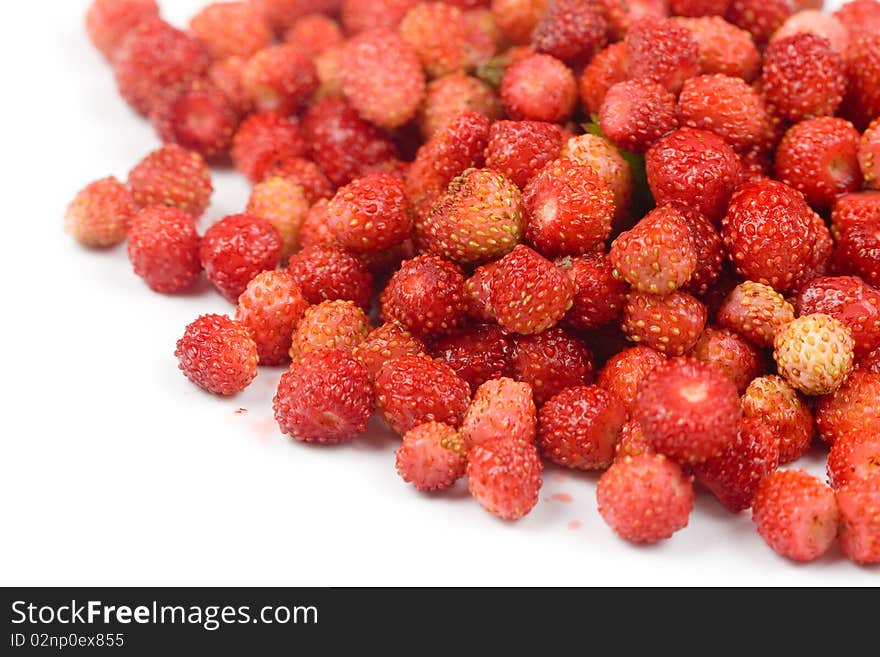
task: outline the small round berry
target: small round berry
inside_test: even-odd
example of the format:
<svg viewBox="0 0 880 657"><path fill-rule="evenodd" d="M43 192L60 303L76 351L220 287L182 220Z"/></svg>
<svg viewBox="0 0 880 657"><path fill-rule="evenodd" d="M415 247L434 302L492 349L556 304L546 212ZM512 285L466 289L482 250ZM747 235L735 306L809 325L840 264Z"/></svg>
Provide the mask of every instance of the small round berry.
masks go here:
<svg viewBox="0 0 880 657"><path fill-rule="evenodd" d="M318 88L319 82L316 68L311 58L295 45L282 44L263 49L253 55L247 62L242 72L242 86L245 94L254 108L258 111L272 112L285 116L297 113L307 102Z"/></svg>
<svg viewBox="0 0 880 657"><path fill-rule="evenodd" d="M93 0L90 5L85 18L86 30L93 45L108 59L112 59L116 49L128 33L146 19L158 17L159 13L159 8L156 0Z"/></svg>
<svg viewBox="0 0 880 657"><path fill-rule="evenodd" d="M134 216L128 231L128 255L136 274L143 279L152 290L165 294L179 293L189 289L199 277L202 269L199 259L200 241L191 216L177 208L157 206L143 209Z"/></svg>
<svg viewBox="0 0 880 657"><path fill-rule="evenodd" d="M189 22L190 32L202 43L213 60L222 60L232 57L248 58L271 45L273 38L272 31L262 15L249 2L214 2L203 7Z"/></svg>
<svg viewBox="0 0 880 657"><path fill-rule="evenodd" d="M764 356L758 349L734 332L726 329L718 329L707 327L704 331L690 355L696 359L710 364L716 367L733 381L740 393L744 392L751 381L762 373L764 369Z"/></svg>
<svg viewBox="0 0 880 657"><path fill-rule="evenodd" d="M285 117L269 112L258 112L250 115L242 122L233 140L231 154L236 170L242 173L255 183L264 179L271 168L287 158L302 156L308 147L298 124Z"/></svg>
<svg viewBox="0 0 880 657"><path fill-rule="evenodd" d="M820 277L813 280L800 290L797 299L798 314L824 313L836 318L850 329L855 343L855 354L857 358L866 354L880 345L880 292L867 284L858 277Z"/></svg>
<svg viewBox="0 0 880 657"><path fill-rule="evenodd" d="M873 478L852 480L837 491L836 497L840 515L840 545L845 555L854 562L861 564L880 564L880 478L876 474Z"/></svg>
<svg viewBox="0 0 880 657"><path fill-rule="evenodd" d="M312 304L317 304L327 300L348 300L364 308L368 307L373 294L373 276L362 259L339 248L330 246L313 245L305 248L291 257L288 263L288 271L297 283L307 301Z"/></svg>
<svg viewBox="0 0 880 657"><path fill-rule="evenodd" d="M475 324L436 339L431 345L431 352L435 357L449 365L461 378L468 382L473 392L486 381L504 376L508 371L512 345L511 338L497 326L490 324Z"/></svg>
<svg viewBox="0 0 880 657"><path fill-rule="evenodd" d="M772 346L776 336L782 328L794 320L794 308L784 297L769 286L751 281L747 281L737 286L726 298L717 313L717 320L720 325L733 331L746 338L759 347Z"/></svg>
<svg viewBox="0 0 880 657"><path fill-rule="evenodd" d="M848 29L837 17L824 13L819 9L805 9L792 14L774 33L770 40L772 42L803 32L808 32L827 39L833 50L843 57L847 54L851 37Z"/></svg>
<svg viewBox="0 0 880 657"><path fill-rule="evenodd" d="M631 79L644 78L657 82L676 95L680 91L685 80L698 74L699 70L699 49L696 41L688 30L671 19L645 19L633 22L625 37L628 56L628 74Z"/></svg>
<svg viewBox="0 0 880 657"><path fill-rule="evenodd" d="M278 365L287 361L293 332L308 305L294 280L286 271L272 270L257 275L249 284L238 300L236 320L249 329L256 344L261 365Z"/></svg>
<svg viewBox="0 0 880 657"><path fill-rule="evenodd" d="M528 514L537 503L542 481L542 466L538 451L534 444L502 437L478 445L469 453L467 470L469 491L485 509L505 520L517 520Z"/></svg>
<svg viewBox="0 0 880 657"><path fill-rule="evenodd" d="M177 343L175 355L179 362L179 368L190 381L210 393L227 396L233 395L245 389L257 375L258 354L256 345L248 328L239 322L222 315L204 315L186 327L183 337Z"/></svg>
<svg viewBox="0 0 880 657"><path fill-rule="evenodd" d="M213 189L209 168L202 157L175 144L167 144L148 155L128 173L128 186L138 207L162 205L179 208L197 218L201 216L209 204Z"/></svg>
<svg viewBox="0 0 880 657"><path fill-rule="evenodd" d="M416 426L404 434L401 445L395 452L397 470L402 479L420 491L438 491L447 489L465 474L467 466L467 458L462 454L463 448L457 430L451 426L432 421Z"/></svg>
<svg viewBox="0 0 880 657"><path fill-rule="evenodd" d="M428 76L435 78L454 73L462 72L466 64L466 45L467 25L463 12L458 8L450 4L438 2L420 2L406 13L398 28L400 35L414 50Z"/></svg>
<svg viewBox="0 0 880 657"><path fill-rule="evenodd" d="M567 158L593 169L612 191L615 207L615 229L620 230L622 225L630 221L629 212L634 187L633 174L630 165L617 148L606 139L589 133L570 138L563 146L560 157Z"/></svg>
<svg viewBox="0 0 880 657"><path fill-rule="evenodd" d="M779 441L780 455L780 464L784 465L802 457L810 448L814 432L814 419L806 400L781 376L769 375L756 378L751 382L743 395L741 402L744 417L759 419L770 428Z"/></svg>
<svg viewBox="0 0 880 657"><path fill-rule="evenodd" d="M607 90L598 113L601 129L608 139L621 149L633 152L645 152L662 137L678 127L675 96L663 86L649 79L637 78L614 84Z"/></svg>
<svg viewBox="0 0 880 657"><path fill-rule="evenodd" d="M641 383L649 373L666 360L661 353L647 346L638 346L623 349L609 359L598 373L597 384L622 401L627 412L631 414L634 409Z"/></svg>
<svg viewBox="0 0 880 657"><path fill-rule="evenodd" d="M784 327L777 335L774 342L774 357L780 374L804 394L819 395L833 392L842 386L852 370L854 356L853 352L854 344L850 330L832 316L816 313L797 318Z"/></svg>
<svg viewBox="0 0 880 657"><path fill-rule="evenodd" d="M218 159L226 154L238 126L239 118L237 111L225 94L213 85L198 81L155 104L150 114L150 119L158 135L163 142L177 144L186 149L197 153L207 159Z"/></svg>
<svg viewBox="0 0 880 657"><path fill-rule="evenodd" d="M556 0L547 4L547 10L536 26L532 35L532 44L537 52L549 54L575 67L581 67L586 64L607 44L609 27L605 9L600 4L581 0Z"/></svg>
<svg viewBox="0 0 880 657"><path fill-rule="evenodd" d="M707 319L707 309L698 299L684 292L677 291L662 297L647 293L631 291L623 310L622 329L628 340L653 348L668 356L681 356L691 351L696 344L705 327Z"/></svg>
<svg viewBox="0 0 880 657"><path fill-rule="evenodd" d="M129 190L114 177L109 177L91 183L78 193L68 206L64 217L66 230L80 243L89 247L111 247L125 240L128 227L137 210L134 200Z"/></svg>
<svg viewBox="0 0 880 657"><path fill-rule="evenodd" d="M542 54L534 54L517 61L508 68L502 80L500 93L503 104L507 113L512 119L542 121L553 123L563 122L571 116L575 108L578 94L577 83L571 70L556 58Z"/></svg>
<svg viewBox="0 0 880 657"><path fill-rule="evenodd" d="M483 115L490 119L500 119L503 113L500 101L494 89L478 78L459 73L454 73L434 80L428 84L424 103L419 114L419 123L423 138L427 141L435 135L459 115L465 112L475 112Z"/></svg>
<svg viewBox="0 0 880 657"><path fill-rule="evenodd" d="M291 360L296 364L306 354L322 349L332 349L352 352L368 335L371 329L368 319L362 308L349 301L326 301L306 309L293 332L289 352Z"/></svg>
<svg viewBox="0 0 880 657"><path fill-rule="evenodd" d="M565 134L560 125L538 121L512 121L504 120L493 123L489 132L489 140L485 151L486 167L509 177L519 188L524 189L530 180L548 164L558 158Z"/></svg>
<svg viewBox="0 0 880 657"><path fill-rule="evenodd" d="M595 55L590 62L584 69L579 80L579 86L580 96L585 109L592 115L598 115L604 99L609 89L618 83L627 80L626 65L627 50L625 42L618 42L610 45Z"/></svg>
<svg viewBox="0 0 880 657"><path fill-rule="evenodd" d="M389 361L406 356L423 355L428 351L423 343L395 322L387 322L370 332L368 336L359 344L355 348L352 353L367 369L373 382L384 364Z"/></svg>
<svg viewBox="0 0 880 657"><path fill-rule="evenodd" d="M530 443L534 443L536 432L536 410L531 387L528 383L517 382L505 376L487 381L478 387L463 419L460 431L466 449L470 450L477 446L499 438Z"/></svg>
<svg viewBox="0 0 880 657"><path fill-rule="evenodd" d="M815 408L816 425L819 437L828 444L834 444L840 437L853 432L862 432L880 436L880 374L860 370L853 373L843 385L833 393L821 397L817 400Z"/></svg>
<svg viewBox="0 0 880 657"><path fill-rule="evenodd" d="M289 179L276 177L268 177L253 187L246 210L248 214L259 217L267 221L278 231L283 243L281 256L282 260L287 259L299 249L301 229L309 210L309 204L301 187Z"/></svg>
<svg viewBox="0 0 880 657"><path fill-rule="evenodd" d="M315 58L342 45L345 39L342 29L338 21L331 17L320 13L308 13L299 18L284 32L284 43L296 45Z"/></svg>
<svg viewBox="0 0 880 657"><path fill-rule="evenodd" d="M328 207L328 226L338 242L345 248L359 253L380 251L398 245L409 236L412 224L407 208L406 196L402 182L392 175L379 173L363 177L338 190Z"/></svg>
<svg viewBox="0 0 880 657"><path fill-rule="evenodd" d="M594 367L592 353L584 341L561 328L553 328L538 334L516 336L510 360L510 368L511 376L518 381L527 383L532 387L535 401L538 406L542 405L554 396L568 388L592 384Z"/></svg>
<svg viewBox="0 0 880 657"><path fill-rule="evenodd" d="M833 443L829 452L827 467L828 482L835 491L852 480L861 479L869 479L880 475L880 433L873 433L865 431L857 430L842 435Z"/></svg>
<svg viewBox="0 0 880 657"><path fill-rule="evenodd" d="M619 319L626 301L627 285L613 277L613 266L607 254L600 252L594 252L576 258L566 257L556 261L557 266L567 273L576 290L572 306L564 318L564 322L576 330L586 331L593 330Z"/></svg>
<svg viewBox="0 0 880 657"><path fill-rule="evenodd" d="M746 31L726 21L720 16L706 16L693 18L673 18L675 22L689 31L698 45L699 59L699 69L702 74L722 74L741 78L750 83L759 75L761 67L761 55L751 35Z"/></svg>

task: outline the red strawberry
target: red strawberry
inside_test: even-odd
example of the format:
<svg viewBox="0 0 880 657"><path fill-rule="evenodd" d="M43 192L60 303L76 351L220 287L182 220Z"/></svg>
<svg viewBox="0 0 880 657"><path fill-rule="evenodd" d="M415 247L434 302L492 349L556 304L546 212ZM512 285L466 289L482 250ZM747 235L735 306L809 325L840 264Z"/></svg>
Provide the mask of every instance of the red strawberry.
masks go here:
<svg viewBox="0 0 880 657"><path fill-rule="evenodd" d="M714 16L719 16L724 14L731 0L670 0L670 10L673 15L691 17Z"/></svg>
<svg viewBox="0 0 880 657"><path fill-rule="evenodd" d="M367 337L371 329L368 319L362 308L349 301L326 301L306 309L293 332L288 354L295 365L307 354L324 349L340 350L350 353Z"/></svg>
<svg viewBox="0 0 880 657"><path fill-rule="evenodd" d="M486 153L486 167L506 175L519 187L524 189L531 178L535 176L544 166L558 157L563 144L563 129L555 124L536 121L497 121L491 125Z"/></svg>
<svg viewBox="0 0 880 657"><path fill-rule="evenodd" d="M648 374L665 361L664 356L659 352L647 346L638 346L623 349L609 359L598 373L597 384L622 401L627 413L632 413L638 396L638 392L642 382Z"/></svg>
<svg viewBox="0 0 880 657"><path fill-rule="evenodd" d="M285 31L284 36L285 43L296 45L312 56L316 58L330 50L335 49L342 45L345 39L341 26L335 19L320 13L312 13L301 16Z"/></svg>
<svg viewBox="0 0 880 657"><path fill-rule="evenodd" d="M678 291L662 297L647 293L632 291L623 310L622 329L630 341L651 347L669 356L681 356L691 351L705 328L707 317L706 307L698 300L689 294Z"/></svg>
<svg viewBox="0 0 880 657"><path fill-rule="evenodd" d="M723 216L733 193L739 183L742 171L740 161L733 149L722 139L713 133L686 127L678 130L657 141L646 154L646 170L650 189L657 203L661 205L672 202L678 202L699 212L715 224Z"/></svg>
<svg viewBox="0 0 880 657"><path fill-rule="evenodd" d="M857 363L857 369L863 370L875 373L880 374L880 346L860 359Z"/></svg>
<svg viewBox="0 0 880 657"><path fill-rule="evenodd" d="M492 11L496 21L503 34L514 44L524 44L530 42L535 28L545 13L550 0L492 0L491 5Z"/></svg>
<svg viewBox="0 0 880 657"><path fill-rule="evenodd" d="M694 18L678 18L672 19L679 25L688 30L698 46L700 74L722 74L741 78L750 83L758 76L761 69L761 56L749 32L739 28L718 16L709 16Z"/></svg>
<svg viewBox="0 0 880 657"><path fill-rule="evenodd" d="M475 112L483 115L492 120L501 118L503 112L498 98L493 88L477 78L456 72L434 80L428 84L425 101L418 117L423 137L426 141L430 139L460 114L467 112Z"/></svg>
<svg viewBox="0 0 880 657"><path fill-rule="evenodd" d="M529 443L533 443L536 435L536 410L531 387L528 383L517 382L505 377L487 381L478 387L463 419L460 434L468 451L497 439L503 439Z"/></svg>
<svg viewBox="0 0 880 657"><path fill-rule="evenodd" d="M371 167L396 157L397 151L391 140L374 126L360 118L355 110L343 99L330 97L313 103L304 115L302 124L312 158L334 186L342 186L361 176Z"/></svg>
<svg viewBox="0 0 880 657"><path fill-rule="evenodd" d="M585 343L562 329L554 328L535 335L519 336L515 338L510 363L512 377L519 381L529 383L532 388L536 404L540 406L564 389L579 386L592 384L593 378L593 370L592 353Z"/></svg>
<svg viewBox="0 0 880 657"><path fill-rule="evenodd" d="M610 188L593 169L570 159L563 158L550 163L532 178L524 190L523 203L526 220L526 238L542 254L548 257L577 256L602 248L611 233L614 210L614 199Z"/></svg>
<svg viewBox="0 0 880 657"><path fill-rule="evenodd" d="M488 118L475 112L466 112L455 118L420 148L412 165L408 171L405 184L408 201L416 217L423 217L428 214L437 200L446 190L451 181L469 168L482 166L490 129L490 122Z"/></svg>
<svg viewBox="0 0 880 657"><path fill-rule="evenodd" d="M209 170L202 157L175 144L168 144L149 154L128 173L128 186L136 203L139 208L160 205L180 208L195 218L199 218L208 206L213 189Z"/></svg>
<svg viewBox="0 0 880 657"><path fill-rule="evenodd" d="M465 308L465 279L459 267L437 256L422 255L402 263L400 268L392 277L380 298L382 316L387 320L394 320L420 337L446 333L459 325L464 318Z"/></svg>
<svg viewBox="0 0 880 657"><path fill-rule="evenodd" d="M604 99L609 89L616 84L627 80L626 67L626 46L624 42L617 42L608 46L597 54L584 69L579 80L580 97L585 108L591 115L598 115Z"/></svg>
<svg viewBox="0 0 880 657"><path fill-rule="evenodd" d="M828 457L827 471L829 484L836 490L855 479L868 479L880 475L880 434L857 430L839 436L832 445Z"/></svg>
<svg viewBox="0 0 880 657"><path fill-rule="evenodd" d="M373 277L366 265L360 258L338 248L315 245L306 248L291 257L288 263L288 271L301 290L304 297L309 303L316 304L326 300L349 300L362 307L368 307L373 294Z"/></svg>
<svg viewBox="0 0 880 657"><path fill-rule="evenodd" d="M274 37L269 25L251 3L243 2L214 2L205 6L190 20L189 28L194 37L200 41L213 60L222 60L231 57L249 58L259 51L270 46Z"/></svg>
<svg viewBox="0 0 880 657"><path fill-rule="evenodd" d="M390 129L400 127L414 117L425 94L425 78L418 58L412 47L397 34L387 29L378 29L362 33L348 41L343 50L341 62L342 88L347 99L362 118L380 127Z"/></svg>
<svg viewBox="0 0 880 657"><path fill-rule="evenodd" d="M266 22L274 29L276 33L281 34L302 16L311 13L329 13L334 12L339 8L340 0L249 0L255 9L261 14Z"/></svg>
<svg viewBox="0 0 880 657"><path fill-rule="evenodd" d="M845 555L854 562L861 564L873 564L880 563L880 477L875 476L870 479L856 479L849 482L837 491L836 498L840 514L840 544Z"/></svg>
<svg viewBox="0 0 880 657"><path fill-rule="evenodd" d="M565 316L564 322L576 330L589 331L619 319L626 300L627 286L613 277L613 267L607 254L600 252L594 252L575 258L568 257L557 260L556 264L567 273L575 289L575 294L571 308Z"/></svg>
<svg viewBox="0 0 880 657"><path fill-rule="evenodd" d="M607 44L608 23L602 7L591 0L555 0L548 4L547 10L536 26L532 35L532 43L536 52L548 54L573 66L585 65Z"/></svg>
<svg viewBox="0 0 880 657"><path fill-rule="evenodd" d="M850 269L874 287L880 287L880 218L873 218L865 221L850 224L842 231L838 241L838 255L842 261L848 263Z"/></svg>
<svg viewBox="0 0 880 657"><path fill-rule="evenodd" d="M597 386L584 386L566 389L552 398L541 408L538 419L538 443L543 455L550 460L562 466L581 470L604 469L610 466L614 459L615 447L627 415L622 402L604 389Z"/></svg>
<svg viewBox="0 0 880 657"><path fill-rule="evenodd" d="M249 330L256 344L261 365L279 365L287 361L294 329L308 305L295 281L288 273L276 270L262 272L252 280L239 298L236 319Z"/></svg>
<svg viewBox="0 0 880 657"><path fill-rule="evenodd" d="M631 420L622 427L619 440L615 448L615 460L622 460L628 457L634 457L646 454L653 454L655 453L649 442L645 437L640 427L636 421Z"/></svg>
<svg viewBox="0 0 880 657"><path fill-rule="evenodd" d="M233 57L213 62L206 73L207 80L224 95L235 111L240 115L244 115L250 111L249 102L245 94L241 81L241 74L246 63L244 59L237 57Z"/></svg>
<svg viewBox="0 0 880 657"><path fill-rule="evenodd" d="M880 4L875 0L849 0L834 12L833 16L841 22L855 38L864 35L875 33L880 27Z"/></svg>
<svg viewBox="0 0 880 657"><path fill-rule="evenodd" d="M469 169L451 182L446 192L437 199L432 211L416 220L416 240L423 251L442 256L462 265L477 263L502 256L511 251L521 239L523 234L523 212L521 191L505 175L486 169Z"/></svg>
<svg viewBox="0 0 880 657"><path fill-rule="evenodd" d="M338 190L328 207L328 227L338 242L345 248L360 253L378 252L400 244L408 237L412 226L411 218L407 210L406 197L402 182L394 176L378 173L363 177Z"/></svg>
<svg viewBox="0 0 880 657"><path fill-rule="evenodd" d="M619 148L634 152L645 152L662 137L678 127L678 120L676 114L675 96L661 85L649 79L639 78L616 83L606 91L599 112L599 123L604 134Z"/></svg>
<svg viewBox="0 0 880 657"><path fill-rule="evenodd" d="M385 362L406 356L422 355L427 351L424 344L395 322L388 322L370 332L368 336L356 346L352 353L356 359L367 368L371 381L374 381Z"/></svg>
<svg viewBox="0 0 880 657"><path fill-rule="evenodd" d="M450 487L466 473L467 459L461 453L462 449L456 429L447 425L435 422L428 422L412 429L404 434L401 446L395 453L397 471L403 480L414 485L419 491L435 491L444 490Z"/></svg>
<svg viewBox="0 0 880 657"><path fill-rule="evenodd" d="M491 262L476 269L471 277L467 279L465 288L467 316L480 322L490 323L495 321L494 313L491 308L491 276L497 266L497 262Z"/></svg>
<svg viewBox="0 0 880 657"><path fill-rule="evenodd" d="M297 113L312 96L319 86L318 74L312 59L297 46L282 44L267 48L256 53L248 60L242 72L242 86L252 105L259 111L270 111L284 116Z"/></svg>
<svg viewBox="0 0 880 657"><path fill-rule="evenodd" d="M639 291L662 295L675 291L689 281L697 266L697 254L692 234L684 215L672 206L665 206L656 209L643 218L633 229L620 235L612 244L609 256L614 268L615 277L628 283Z"/></svg>
<svg viewBox="0 0 880 657"><path fill-rule="evenodd" d="M329 180L315 163L301 157L288 157L280 160L266 171L266 178L274 177L287 179L301 188L305 197L309 204L315 204L318 200L332 198L334 191L332 185Z"/></svg>
<svg viewBox="0 0 880 657"><path fill-rule="evenodd" d="M420 0L341 0L341 19L347 33L356 34L366 31L381 28L396 29L406 14L408 10L417 4Z"/></svg>
<svg viewBox="0 0 880 657"><path fill-rule="evenodd" d="M694 467L694 472L698 480L711 491L726 508L735 514L750 507L758 485L765 476L777 470L779 463L779 439L770 428L758 419L744 419L741 424L737 438L716 457Z"/></svg>
<svg viewBox="0 0 880 657"><path fill-rule="evenodd" d="M171 207L154 206L143 209L133 217L128 232L128 255L136 274L143 279L152 290L166 295L185 291L193 285L199 277L202 269L199 260L199 237L194 227L192 217L181 210Z"/></svg>
<svg viewBox="0 0 880 657"><path fill-rule="evenodd" d="M679 466L662 455L643 454L635 457L625 457L615 462L600 478L596 492L599 512L605 522L620 538L637 543L651 543L670 538L677 531L686 527L694 501L692 478L685 476Z"/></svg>
<svg viewBox="0 0 880 657"><path fill-rule="evenodd" d="M130 191L114 177L109 177L91 183L78 193L65 212L65 229L81 244L91 247L108 247L124 241L130 223L137 210L134 199Z"/></svg>
<svg viewBox="0 0 880 657"><path fill-rule="evenodd" d="M563 122L571 116L575 108L578 94L577 83L571 70L556 58L542 54L534 54L517 61L508 67L502 80L500 92L503 105L509 117L515 120L528 120L552 122Z"/></svg>
<svg viewBox="0 0 880 657"><path fill-rule="evenodd" d="M699 70L699 51L697 43L689 31L671 19L646 19L633 22L625 37L628 56L628 73L630 78L645 78L658 83L676 95L680 90L685 80L698 74Z"/></svg>
<svg viewBox="0 0 880 657"><path fill-rule="evenodd" d="M803 32L808 32L824 38L828 40L833 50L844 58L848 50L851 37L848 28L836 17L822 12L820 7L815 9L804 9L792 14L772 36L770 41L776 41Z"/></svg>
<svg viewBox="0 0 880 657"><path fill-rule="evenodd" d="M848 53L847 70L849 83L848 92L844 102L844 109L848 117L861 129L866 128L875 118L880 117L880 93L876 81L880 75L880 34L866 34L853 41Z"/></svg>
<svg viewBox="0 0 880 657"><path fill-rule="evenodd" d="M726 12L726 19L735 25L749 32L757 43L762 44L768 41L773 33L781 26L793 11L793 4L788 0L732 0Z"/></svg>
<svg viewBox="0 0 880 657"><path fill-rule="evenodd" d="M760 347L772 346L778 332L794 319L794 308L784 297L769 286L747 280L735 288L724 301L717 314L717 321L724 327L734 331Z"/></svg>
<svg viewBox="0 0 880 657"><path fill-rule="evenodd" d="M114 52L124 38L129 32L146 19L158 17L159 13L159 8L156 0L93 0L90 5L85 18L86 30L93 45L108 59L112 59Z"/></svg>
<svg viewBox="0 0 880 657"><path fill-rule="evenodd" d="M394 431L403 434L418 425L431 420L445 423L456 427L461 424L470 401L470 391L468 385L447 366L423 355L402 356L384 363L376 377L375 390L378 408L387 423Z"/></svg>
<svg viewBox="0 0 880 657"><path fill-rule="evenodd" d="M126 34L114 51L112 58L113 67L120 94L139 114L145 115L172 90L186 86L203 74L210 64L210 59L201 45L186 33L176 29L158 17L151 17L142 20Z"/></svg>
<svg viewBox="0 0 880 657"><path fill-rule="evenodd" d="M210 393L227 396L233 395L245 389L257 375L257 347L253 340L249 329L241 323L220 315L205 315L188 325L183 336L177 343L175 355L179 362L179 368L190 381Z"/></svg>
<svg viewBox="0 0 880 657"><path fill-rule="evenodd" d="M373 412L373 396L368 376L364 367L347 353L341 350L323 349L308 354L301 361L282 376L273 404L275 417L282 432L299 441L332 445L352 439L365 431L367 421Z"/></svg>
<svg viewBox="0 0 880 657"><path fill-rule="evenodd" d="M279 232L265 219L247 214L229 215L211 226L203 237L199 250L199 258L208 278L223 295L231 301L235 302L252 279L264 270L276 268L279 262L283 245Z"/></svg>
<svg viewBox="0 0 880 657"><path fill-rule="evenodd" d="M853 342L850 331L841 322L827 315L816 313L797 318L784 327L777 335L774 342L774 357L779 373L804 394L813 395L827 394L835 391L843 385L852 369L853 359Z"/></svg>
<svg viewBox="0 0 880 657"><path fill-rule="evenodd" d="M519 244L512 252L499 261L491 277L491 305L499 325L507 331L525 334L539 333L556 324L571 307L574 294L573 285L563 271L531 249Z"/></svg>
<svg viewBox="0 0 880 657"><path fill-rule="evenodd" d="M199 81L190 86L154 105L150 118L160 138L164 143L175 143L208 159L216 158L226 154L238 126L238 115L236 109L219 89Z"/></svg>
<svg viewBox="0 0 880 657"><path fill-rule="evenodd" d="M764 371L764 356L759 350L737 334L726 329L716 329L708 327L704 331L691 354L696 359L710 364L716 367L733 381L740 393L744 392L751 381Z"/></svg>
<svg viewBox="0 0 880 657"><path fill-rule="evenodd" d="M758 532L775 552L797 561L811 561L822 555L830 548L836 537L839 514L833 490L803 470L786 470L773 473L765 477L758 486L752 506L753 516Z"/></svg>
<svg viewBox="0 0 880 657"><path fill-rule="evenodd" d="M307 145L298 124L286 118L270 112L252 114L242 122L233 140L231 154L236 169L254 182L262 180L270 169L285 158L301 156L305 152Z"/></svg>
<svg viewBox="0 0 880 657"><path fill-rule="evenodd" d="M880 118L871 123L869 127L863 134L859 143L858 158L861 170L867 187L875 189L880 189Z"/></svg>
<svg viewBox="0 0 880 657"><path fill-rule="evenodd" d="M847 382L835 392L821 397L817 401L815 410L816 424L820 438L829 444L834 444L840 437L853 432L863 432L877 435L880 431L880 374L860 370L853 373Z"/></svg>
<svg viewBox="0 0 880 657"><path fill-rule="evenodd" d="M476 446L469 454L467 471L469 491L483 507L504 520L517 520L529 513L537 503L542 482L541 478L542 466L537 449L533 444L504 437Z"/></svg>
<svg viewBox="0 0 880 657"><path fill-rule="evenodd" d="M803 397L787 382L781 377L772 375L755 378L749 385L741 400L744 417L758 419L768 426L779 440L780 450L780 464L784 465L800 458L809 450L814 432L813 417L809 407Z"/></svg>
<svg viewBox="0 0 880 657"><path fill-rule="evenodd" d="M305 196L301 187L289 179L283 178L268 177L254 186L246 209L247 213L265 219L278 231L283 243L282 260L287 259L300 248L302 227L309 212L309 203Z"/></svg>
<svg viewBox="0 0 880 657"><path fill-rule="evenodd" d="M699 212L679 203L670 204L683 215L686 220L692 238L697 256L697 265L688 282L683 286L684 290L703 298L711 290L717 290L716 282L721 275L725 260L725 253L719 232L709 220Z"/></svg>
<svg viewBox="0 0 880 657"><path fill-rule="evenodd" d="M497 326L487 324L470 326L438 339L431 346L431 352L435 357L449 365L461 378L467 381L473 392L486 381L504 376L508 370L512 346L510 338Z"/></svg>
<svg viewBox="0 0 880 657"><path fill-rule="evenodd" d="M820 277L813 280L799 291L797 301L798 315L817 313L829 315L840 321L850 329L855 343L855 353L857 357L865 354L880 345L880 292L864 283L859 277Z"/></svg>
<svg viewBox="0 0 880 657"><path fill-rule="evenodd" d="M449 4L440 2L420 2L407 12L400 24L398 30L402 39L412 47L426 73L433 78L440 77L447 74L462 72L466 66L467 47L466 42L468 28L464 15L460 9Z"/></svg>
<svg viewBox="0 0 880 657"><path fill-rule="evenodd" d="M638 422L654 449L682 463L693 464L700 463L717 456L735 440L741 416L739 396L734 384L712 366L693 359L679 358L670 360L654 368L643 381L635 405L633 417Z"/></svg>
<svg viewBox="0 0 880 657"><path fill-rule="evenodd" d="M629 210L634 187L633 174L629 164L617 148L606 139L592 134L584 134L570 139L562 148L561 157L571 159L594 170L609 187L614 197L615 207L615 232L630 226Z"/></svg>

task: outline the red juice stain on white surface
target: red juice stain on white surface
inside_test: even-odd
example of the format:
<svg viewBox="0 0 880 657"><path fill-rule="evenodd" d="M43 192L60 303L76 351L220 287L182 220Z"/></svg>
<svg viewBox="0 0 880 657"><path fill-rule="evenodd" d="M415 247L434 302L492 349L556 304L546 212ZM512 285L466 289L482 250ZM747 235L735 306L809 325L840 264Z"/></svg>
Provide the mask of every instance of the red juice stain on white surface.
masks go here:
<svg viewBox="0 0 880 657"><path fill-rule="evenodd" d="M566 493L557 493L550 496L550 500L559 502L567 504L572 502L573 498L570 494Z"/></svg>
<svg viewBox="0 0 880 657"><path fill-rule="evenodd" d="M577 520L573 520L568 523L567 528L570 530L578 530L582 527L582 523Z"/></svg>

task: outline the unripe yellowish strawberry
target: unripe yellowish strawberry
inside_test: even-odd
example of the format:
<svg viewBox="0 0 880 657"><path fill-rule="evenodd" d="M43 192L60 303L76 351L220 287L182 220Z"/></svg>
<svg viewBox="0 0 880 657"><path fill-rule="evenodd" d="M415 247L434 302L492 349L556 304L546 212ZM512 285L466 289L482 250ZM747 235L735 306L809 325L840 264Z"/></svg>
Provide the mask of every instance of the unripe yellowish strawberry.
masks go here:
<svg viewBox="0 0 880 657"><path fill-rule="evenodd" d="M779 372L796 388L809 395L827 394L835 391L844 383L852 370L854 342L850 330L839 321L828 315L816 313L799 317L787 325L776 335L774 356Z"/></svg>
<svg viewBox="0 0 880 657"><path fill-rule="evenodd" d="M300 231L310 207L301 186L286 178L271 177L255 185L250 196L247 212L265 219L277 229L283 240L282 260L285 260L300 248Z"/></svg>

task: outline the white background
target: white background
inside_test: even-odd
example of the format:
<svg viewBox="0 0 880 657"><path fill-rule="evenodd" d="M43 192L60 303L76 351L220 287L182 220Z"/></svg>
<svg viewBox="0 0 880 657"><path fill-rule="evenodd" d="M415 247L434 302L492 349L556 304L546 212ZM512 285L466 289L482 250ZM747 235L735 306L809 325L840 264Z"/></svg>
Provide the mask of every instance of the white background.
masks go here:
<svg viewBox="0 0 880 657"><path fill-rule="evenodd" d="M878 571L850 565L837 550L811 565L796 565L775 555L754 532L749 515L732 516L701 492L688 528L660 546L634 547L616 539L595 512L595 476L547 468L540 504L527 519L511 525L493 518L469 497L462 483L450 494L424 497L399 479L394 470L394 438L379 434L340 448L310 448L283 438L272 419L271 400L281 370L262 371L253 386L237 399L221 400L199 392L178 372L172 350L185 325L201 313L233 310L205 285L189 297L152 295L130 269L123 246L106 253L79 249L61 230L66 203L85 183L112 173L124 180L129 167L158 144L149 126L119 100L110 69L87 42L82 25L86 0L18 3L0 23L3 73L0 161L4 181L0 203L4 302L0 364L2 386L0 484L0 585L421 585L876 584ZM200 226L243 208L249 188L236 174L216 175L214 203ZM165 0L164 16L181 26L201 3L194 0ZM807 460L815 473L824 470L821 453Z"/></svg>

